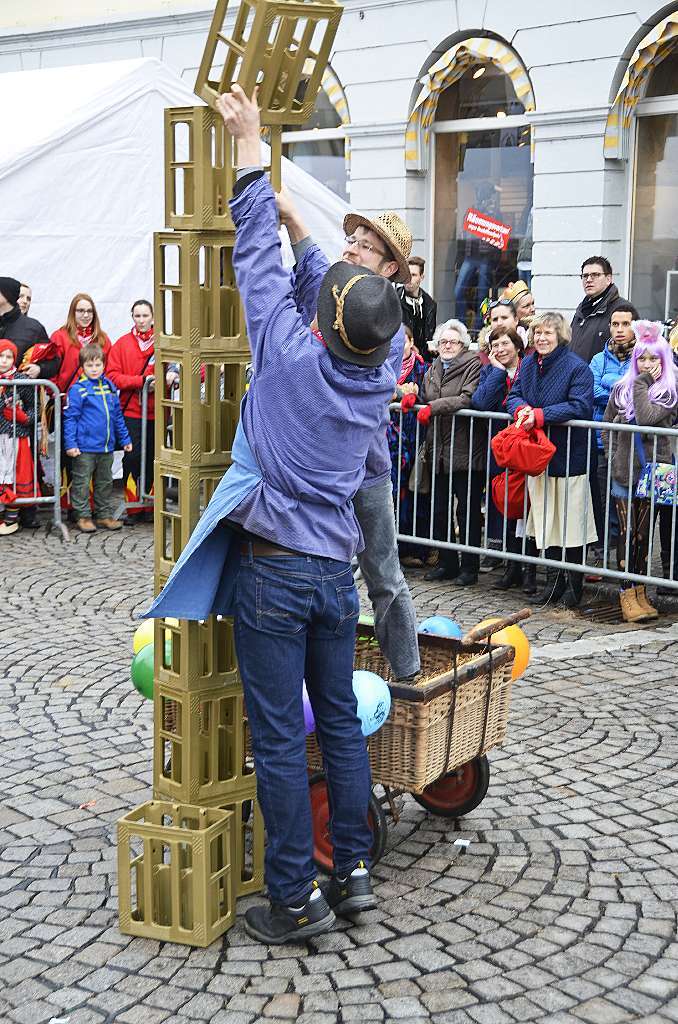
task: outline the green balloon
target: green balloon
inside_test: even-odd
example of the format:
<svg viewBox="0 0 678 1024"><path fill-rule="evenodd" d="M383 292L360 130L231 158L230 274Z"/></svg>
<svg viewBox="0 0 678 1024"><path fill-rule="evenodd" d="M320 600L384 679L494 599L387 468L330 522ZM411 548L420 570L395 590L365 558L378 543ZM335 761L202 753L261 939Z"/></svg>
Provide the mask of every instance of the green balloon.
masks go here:
<svg viewBox="0 0 678 1024"><path fill-rule="evenodd" d="M131 678L134 686L138 692L148 700L152 700L154 692L154 644L148 644L139 651L133 658L131 668Z"/></svg>

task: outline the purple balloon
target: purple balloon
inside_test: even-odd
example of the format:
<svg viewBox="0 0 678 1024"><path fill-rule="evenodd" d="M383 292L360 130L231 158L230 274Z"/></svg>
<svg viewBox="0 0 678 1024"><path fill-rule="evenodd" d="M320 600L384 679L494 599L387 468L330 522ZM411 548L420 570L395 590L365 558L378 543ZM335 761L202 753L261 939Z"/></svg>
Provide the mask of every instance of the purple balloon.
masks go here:
<svg viewBox="0 0 678 1024"><path fill-rule="evenodd" d="M315 720L311 704L308 695L305 682L302 687L302 699L304 719L305 731L307 735L315 731Z"/></svg>

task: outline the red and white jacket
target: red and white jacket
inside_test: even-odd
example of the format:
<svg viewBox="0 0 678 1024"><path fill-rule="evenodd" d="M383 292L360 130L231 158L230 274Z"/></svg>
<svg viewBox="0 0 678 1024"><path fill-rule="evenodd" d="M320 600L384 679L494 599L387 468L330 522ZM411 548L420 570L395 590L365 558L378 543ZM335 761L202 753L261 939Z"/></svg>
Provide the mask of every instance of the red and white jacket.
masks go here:
<svg viewBox="0 0 678 1024"><path fill-rule="evenodd" d="M92 341L91 332L84 335L78 335L78 340L74 343L65 328L60 328L52 334L50 339L55 346L60 362L59 370L53 380L58 387L62 395L66 394L69 388L80 376L79 355L81 348ZM104 354L104 365L107 370L107 362L111 347L110 339L103 333L103 344L100 337L97 343L101 344Z"/></svg>

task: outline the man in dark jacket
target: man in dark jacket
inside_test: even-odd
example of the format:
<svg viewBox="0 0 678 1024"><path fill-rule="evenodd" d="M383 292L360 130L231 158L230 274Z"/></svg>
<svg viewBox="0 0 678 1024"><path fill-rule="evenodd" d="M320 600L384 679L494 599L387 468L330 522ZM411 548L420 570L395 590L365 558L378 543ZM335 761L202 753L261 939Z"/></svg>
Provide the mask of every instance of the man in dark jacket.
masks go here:
<svg viewBox="0 0 678 1024"><path fill-rule="evenodd" d="M425 269L425 262L422 257L412 256L408 261L411 277L408 283L396 286L403 312L403 323L411 328L416 348L427 363L431 364L436 354L429 349L428 343L432 341L436 326L437 304L433 299L421 286Z"/></svg>
<svg viewBox="0 0 678 1024"><path fill-rule="evenodd" d="M36 344L48 343L49 338L43 325L37 320L23 314L18 304L21 286L19 281L10 277L0 277L0 337L12 341L18 351L17 366L21 365L26 351ZM33 379L40 377L48 379L56 375L60 361L56 358L28 364L21 369L25 375Z"/></svg>
<svg viewBox="0 0 678 1024"><path fill-rule="evenodd" d="M585 260L581 268L581 278L585 296L576 310L571 323L572 337L569 348L588 364L595 355L603 350L609 338L609 322L612 314L620 304L626 304L627 300L620 296L617 288L613 283L613 273L611 263L604 256L592 256Z"/></svg>

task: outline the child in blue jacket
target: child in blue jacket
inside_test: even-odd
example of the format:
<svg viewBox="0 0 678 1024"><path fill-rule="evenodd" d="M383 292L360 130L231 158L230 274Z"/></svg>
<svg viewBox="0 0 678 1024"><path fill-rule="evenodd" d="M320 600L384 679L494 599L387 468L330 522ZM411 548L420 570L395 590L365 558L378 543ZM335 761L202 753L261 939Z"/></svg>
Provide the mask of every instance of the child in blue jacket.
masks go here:
<svg viewBox="0 0 678 1024"><path fill-rule="evenodd" d="M92 519L89 500L90 482L93 481L93 499L96 524L110 530L121 529L122 523L114 517L112 469L114 450L121 448L126 452L132 451L132 444L122 412L118 393L114 385L104 375L104 353L96 343L83 346L79 354L79 362L84 374L69 388L64 416L64 434L66 454L73 458L73 472L71 492L72 505L77 517L77 525L80 532L95 533L96 526Z"/></svg>

